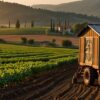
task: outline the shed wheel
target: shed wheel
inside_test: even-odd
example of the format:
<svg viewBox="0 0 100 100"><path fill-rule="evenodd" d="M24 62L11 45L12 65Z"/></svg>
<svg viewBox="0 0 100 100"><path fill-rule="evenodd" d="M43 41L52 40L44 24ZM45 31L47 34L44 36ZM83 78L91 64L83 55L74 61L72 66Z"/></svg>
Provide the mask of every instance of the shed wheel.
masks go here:
<svg viewBox="0 0 100 100"><path fill-rule="evenodd" d="M94 69L90 68L88 68L88 67L84 69L83 75L83 79L84 83L86 86L91 85L93 85L95 81L96 77L96 73L97 73Z"/></svg>

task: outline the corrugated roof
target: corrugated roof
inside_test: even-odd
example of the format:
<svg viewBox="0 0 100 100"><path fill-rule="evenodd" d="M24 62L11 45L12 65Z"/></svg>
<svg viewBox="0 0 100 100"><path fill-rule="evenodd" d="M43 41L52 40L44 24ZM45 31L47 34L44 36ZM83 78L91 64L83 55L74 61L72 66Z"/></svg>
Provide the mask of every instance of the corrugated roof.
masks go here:
<svg viewBox="0 0 100 100"><path fill-rule="evenodd" d="M100 36L100 24L89 24L88 26L98 33Z"/></svg>

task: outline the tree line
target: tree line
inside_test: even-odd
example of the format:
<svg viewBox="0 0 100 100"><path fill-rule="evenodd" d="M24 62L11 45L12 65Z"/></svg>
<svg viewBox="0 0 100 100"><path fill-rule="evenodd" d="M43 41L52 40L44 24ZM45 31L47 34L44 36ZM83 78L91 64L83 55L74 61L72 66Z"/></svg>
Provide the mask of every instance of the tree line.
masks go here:
<svg viewBox="0 0 100 100"><path fill-rule="evenodd" d="M21 26L21 24L19 19L18 18L15 24L15 26L18 30ZM30 24L32 28L33 26L34 28L34 21L32 20ZM11 28L11 21L9 19L9 22L8 27ZM26 20L24 26L26 29Z"/></svg>
<svg viewBox="0 0 100 100"><path fill-rule="evenodd" d="M87 27L88 23L89 22L78 23L74 23L70 25L69 24L69 20L67 23L66 19L62 25L62 23L60 19L59 19L57 23L56 24L55 20L51 19L50 30L54 32L57 31L58 32L57 28L58 30L58 28L55 27L59 27L63 26L64 31L65 30L69 27L70 27L71 32L75 34L79 33L80 31L86 27Z"/></svg>

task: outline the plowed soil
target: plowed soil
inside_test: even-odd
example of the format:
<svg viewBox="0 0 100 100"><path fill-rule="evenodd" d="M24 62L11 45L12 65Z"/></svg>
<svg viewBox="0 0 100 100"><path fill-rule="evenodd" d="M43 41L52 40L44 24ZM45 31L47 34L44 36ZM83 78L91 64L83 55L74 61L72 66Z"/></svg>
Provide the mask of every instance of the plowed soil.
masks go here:
<svg viewBox="0 0 100 100"><path fill-rule="evenodd" d="M40 73L40 74L30 78L22 83L21 83L18 85L11 87L6 88L4 89L0 89L0 100L100 100L100 88L97 86L92 86L86 87L81 83L76 84L72 85L71 83L71 79L74 73L79 65L76 63L74 64L64 65L57 69L51 71Z"/></svg>
<svg viewBox="0 0 100 100"><path fill-rule="evenodd" d="M77 46L78 46L79 43L78 38L74 37L69 37L61 36L57 36L43 35L0 35L0 39L3 39L9 42L21 42L21 37L26 37L28 39L35 39L33 40L41 42L46 41L52 41L52 39L56 39L56 44L61 45L63 40L68 40L72 41L72 43Z"/></svg>

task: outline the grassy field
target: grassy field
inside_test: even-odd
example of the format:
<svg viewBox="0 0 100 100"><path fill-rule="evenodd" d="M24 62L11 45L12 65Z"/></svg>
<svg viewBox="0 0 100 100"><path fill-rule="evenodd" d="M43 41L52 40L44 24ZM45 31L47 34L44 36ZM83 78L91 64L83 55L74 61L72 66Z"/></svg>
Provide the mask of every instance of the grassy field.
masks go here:
<svg viewBox="0 0 100 100"><path fill-rule="evenodd" d="M71 49L59 48L55 48L39 47L32 47L24 46L12 45L4 44L0 44L0 85L3 86L4 86L11 83L12 82L18 82L24 79L29 76L34 75L40 72L53 69L57 67L62 64L67 63L72 63L76 60L78 51L77 49Z"/></svg>
<svg viewBox="0 0 100 100"><path fill-rule="evenodd" d="M0 35L22 35L25 34L23 35L36 34L46 34L48 32L49 28L47 27L36 27L32 28L22 28L18 29L14 28L0 28Z"/></svg>

